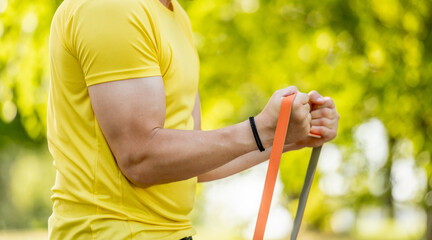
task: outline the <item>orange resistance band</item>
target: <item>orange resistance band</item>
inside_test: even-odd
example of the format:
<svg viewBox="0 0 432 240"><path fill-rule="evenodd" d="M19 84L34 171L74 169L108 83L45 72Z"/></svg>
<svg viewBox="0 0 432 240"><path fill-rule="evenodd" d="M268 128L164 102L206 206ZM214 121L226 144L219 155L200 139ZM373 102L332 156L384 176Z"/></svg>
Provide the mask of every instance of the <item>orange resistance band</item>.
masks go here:
<svg viewBox="0 0 432 240"><path fill-rule="evenodd" d="M283 98L280 110L274 139L269 162L263 193L254 234L253 240L261 240L263 239L266 226L271 203L273 195L274 189L279 167L282 154L291 113L292 108L292 104L295 98L296 94L294 94Z"/></svg>
<svg viewBox="0 0 432 240"><path fill-rule="evenodd" d="M296 95L294 94L283 98L280 110L274 139L269 162L264 188L259 211L254 234L253 240L263 240L271 203L274 191L274 189L284 145L287 131L292 109L292 105ZM319 154L315 148L313 156L315 160L313 166L309 166L307 175L305 181L305 185L302 190L302 196L300 200L298 212L296 218L295 229L293 229L292 239L296 239L300 226L310 187L312 183L313 175L309 177L310 173L308 172L315 172L316 164ZM314 134L309 134L310 137L320 138L321 136ZM318 150L321 150L319 146Z"/></svg>

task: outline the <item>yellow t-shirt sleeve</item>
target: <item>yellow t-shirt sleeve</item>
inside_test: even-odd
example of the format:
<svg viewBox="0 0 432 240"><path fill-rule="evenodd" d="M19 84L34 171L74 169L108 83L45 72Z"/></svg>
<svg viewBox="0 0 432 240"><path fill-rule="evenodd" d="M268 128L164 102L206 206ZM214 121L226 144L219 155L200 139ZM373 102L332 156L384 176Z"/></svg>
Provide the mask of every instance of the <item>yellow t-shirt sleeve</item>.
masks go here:
<svg viewBox="0 0 432 240"><path fill-rule="evenodd" d="M72 43L72 47L75 51L81 66L87 86L110 81L138 78L153 76L161 76L161 72L157 52L157 47L152 20L146 11L144 6L131 6L128 4L134 4L133 1L117 1L110 0L106 1L95 1L78 10L76 14L81 15L75 19L78 21L71 21L71 29L76 35Z"/></svg>

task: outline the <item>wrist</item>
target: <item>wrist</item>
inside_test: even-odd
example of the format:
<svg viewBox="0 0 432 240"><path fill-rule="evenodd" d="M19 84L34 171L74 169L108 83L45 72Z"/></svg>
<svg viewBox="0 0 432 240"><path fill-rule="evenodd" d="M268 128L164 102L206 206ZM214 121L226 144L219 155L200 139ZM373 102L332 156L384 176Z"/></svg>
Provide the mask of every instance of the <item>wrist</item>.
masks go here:
<svg viewBox="0 0 432 240"><path fill-rule="evenodd" d="M300 149L301 147L299 146L295 143L288 143L290 144L285 144L283 148L283 152L286 152Z"/></svg>
<svg viewBox="0 0 432 240"><path fill-rule="evenodd" d="M263 146L264 148L268 148L272 146L274 136L274 132L275 130L270 123L270 121L264 116L260 113L255 118L255 124L260 138Z"/></svg>
<svg viewBox="0 0 432 240"><path fill-rule="evenodd" d="M257 146L260 151L261 152L265 151L265 147L264 149L261 139L257 130L257 128L255 122L254 117L249 117L249 120L250 124Z"/></svg>

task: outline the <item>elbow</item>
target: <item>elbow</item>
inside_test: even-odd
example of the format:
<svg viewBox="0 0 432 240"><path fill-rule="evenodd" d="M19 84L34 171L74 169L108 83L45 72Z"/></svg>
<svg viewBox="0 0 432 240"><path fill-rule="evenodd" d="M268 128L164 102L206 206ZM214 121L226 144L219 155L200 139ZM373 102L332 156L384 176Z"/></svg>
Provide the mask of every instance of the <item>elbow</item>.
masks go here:
<svg viewBox="0 0 432 240"><path fill-rule="evenodd" d="M146 177L146 174L144 173L140 173L137 171L133 169L126 169L121 171L123 175L127 178L130 183L140 188L148 188L154 185L156 185L156 181L155 181L150 177Z"/></svg>
<svg viewBox="0 0 432 240"><path fill-rule="evenodd" d="M117 164L119 168L122 173L126 178L130 182L136 186L142 188L147 188L157 184L157 179L155 178L155 174L152 174L150 163L152 161L147 157L141 157L136 154L125 154L122 157L117 159Z"/></svg>
<svg viewBox="0 0 432 240"><path fill-rule="evenodd" d="M155 161L155 158L151 151L142 151L142 149L152 149L152 147L147 144L147 146L137 146L130 144L123 147L123 151L119 154L118 159L116 155L117 164L120 170L125 177L133 184L138 187L143 188L147 188L160 183L159 174L157 174L157 165L158 161ZM150 140L157 134L160 128L154 128L151 132Z"/></svg>

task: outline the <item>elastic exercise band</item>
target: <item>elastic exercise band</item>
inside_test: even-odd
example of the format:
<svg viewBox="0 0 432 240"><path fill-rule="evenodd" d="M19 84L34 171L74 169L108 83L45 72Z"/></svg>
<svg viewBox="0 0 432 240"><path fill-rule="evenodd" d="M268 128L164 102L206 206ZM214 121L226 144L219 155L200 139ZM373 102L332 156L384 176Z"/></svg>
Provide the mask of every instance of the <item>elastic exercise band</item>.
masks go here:
<svg viewBox="0 0 432 240"><path fill-rule="evenodd" d="M296 94L294 94L283 98L281 106L271 153L262 197L259 211L254 234L253 240L261 240L263 239L268 217L279 167L289 123L292 107ZM299 204L291 236L291 240L295 240L298 234L311 185L312 183L321 148L321 147L313 149L306 176L304 185L300 197ZM314 134L310 134L311 137L321 137L318 135Z"/></svg>

